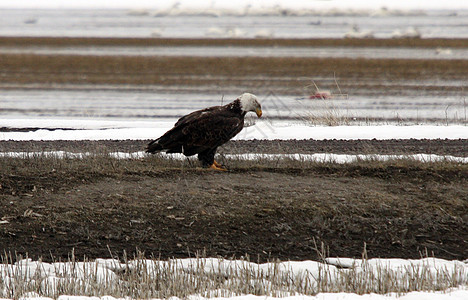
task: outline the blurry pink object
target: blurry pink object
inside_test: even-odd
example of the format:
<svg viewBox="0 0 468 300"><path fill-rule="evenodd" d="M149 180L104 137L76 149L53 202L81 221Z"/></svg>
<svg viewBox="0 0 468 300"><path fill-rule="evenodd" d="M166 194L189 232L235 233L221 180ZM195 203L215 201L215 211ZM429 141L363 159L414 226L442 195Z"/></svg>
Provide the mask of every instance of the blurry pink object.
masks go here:
<svg viewBox="0 0 468 300"><path fill-rule="evenodd" d="M316 93L309 96L309 99L328 99L332 98L332 94L328 91L317 91Z"/></svg>

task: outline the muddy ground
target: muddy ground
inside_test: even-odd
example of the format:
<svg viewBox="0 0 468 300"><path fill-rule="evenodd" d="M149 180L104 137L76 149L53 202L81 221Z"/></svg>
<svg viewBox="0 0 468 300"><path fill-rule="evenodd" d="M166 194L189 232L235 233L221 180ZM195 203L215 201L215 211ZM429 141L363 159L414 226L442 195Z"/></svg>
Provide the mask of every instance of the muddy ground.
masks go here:
<svg viewBox="0 0 468 300"><path fill-rule="evenodd" d="M194 256L197 251L209 256L239 257L248 255L253 261L319 259L317 248L324 244L330 256L360 257L366 244L368 257L389 257L418 258L427 254L449 259L467 259L468 252L468 166L450 163L366 162L344 165L328 163L303 165L299 162L272 166L258 163L230 164L229 172L216 172L175 161L164 161L151 157L139 160L123 160L91 158L81 160L36 158L29 159L0 158L0 181L0 250L45 259L66 259L72 251L79 257L100 257L133 255L137 249L161 258ZM433 141L308 141L238 141L229 143L222 151L236 152L266 149L270 152L280 149L279 153L317 151L344 153L409 153L426 152L451 155L466 156L466 140L452 141L445 140ZM1 151L16 151L28 149L87 151L91 149L113 151L139 151L147 141L109 141L77 142L58 141L54 142L0 142Z"/></svg>
<svg viewBox="0 0 468 300"><path fill-rule="evenodd" d="M342 91L351 95L358 94L375 95L412 95L424 92L444 96L448 95L465 96L463 87L443 82L457 81L466 82L466 71L468 67L468 60L416 59L321 58L305 57L208 57L160 56L72 55L0 53L0 88L60 89L97 87L102 88L129 88L137 86L168 92L196 91L202 93L215 93L220 95L242 91L253 91L257 94L311 94L313 80L322 89L340 93L337 89L336 79ZM360 47L416 47L436 50L441 47L466 48L468 43L467 39L283 39L117 39L95 38L0 38L0 47L63 47L80 45L84 47L105 46L121 47L126 46L211 46L216 47L255 46L282 46L293 47L297 46ZM421 85L412 84L416 81L428 81Z"/></svg>

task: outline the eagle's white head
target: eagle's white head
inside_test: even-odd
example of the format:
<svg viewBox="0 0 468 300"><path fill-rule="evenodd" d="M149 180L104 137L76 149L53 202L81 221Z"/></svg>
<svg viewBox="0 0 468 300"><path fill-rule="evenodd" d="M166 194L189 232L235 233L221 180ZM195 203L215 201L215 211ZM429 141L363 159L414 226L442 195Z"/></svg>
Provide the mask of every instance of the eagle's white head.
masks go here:
<svg viewBox="0 0 468 300"><path fill-rule="evenodd" d="M244 93L237 98L240 102L241 109L246 112L255 112L259 118L262 116L262 111L261 106L256 96L250 93Z"/></svg>

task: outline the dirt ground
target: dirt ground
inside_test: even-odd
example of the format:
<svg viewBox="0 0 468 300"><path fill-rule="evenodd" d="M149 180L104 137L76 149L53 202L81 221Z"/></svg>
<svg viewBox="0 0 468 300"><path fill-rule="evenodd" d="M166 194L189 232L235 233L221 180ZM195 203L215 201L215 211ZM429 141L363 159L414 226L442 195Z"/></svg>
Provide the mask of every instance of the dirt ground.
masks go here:
<svg viewBox="0 0 468 300"><path fill-rule="evenodd" d="M224 94L242 91L253 91L257 94L286 94L311 93L304 87L312 84L312 79L323 89L335 91L337 80L341 89L351 95L359 93L373 96L407 94L412 95L424 92L430 92L434 94L464 96L464 90L459 86L451 84L440 86L440 82L451 81L465 82L468 60L458 59L449 60L433 59L393 59L288 57L195 57L173 56L121 56L32 54L0 53L0 87L5 89L28 88L51 89L90 86L102 86L112 85L121 87L144 86L161 91L175 91L194 90L198 92ZM100 46L113 46L117 47L130 46L218 46L279 46L380 47L415 47L435 49L442 47L467 48L468 43L466 39L290 39L126 39L84 38L5 38L0 38L0 47L38 47L46 45L51 48L81 45L85 47ZM411 82L427 79L429 83L416 85Z"/></svg>
<svg viewBox="0 0 468 300"><path fill-rule="evenodd" d="M389 257L418 258L427 254L449 259L467 259L468 252L468 166L446 163L422 164L405 162L340 164L284 165L275 167L252 164L245 166L232 166L228 172L217 172L168 161L163 166L159 160L150 157L140 160L120 160L24 159L1 158L0 185L0 250L48 260L68 258L72 251L79 257L100 257L133 255L137 249L161 258L194 256L197 251L209 256L239 257L248 255L253 261L318 259L317 246L324 244L330 256L360 257L366 244L368 257ZM454 141L310 141L284 141L280 148L282 153L298 149L346 153L371 149L391 153L428 151L434 153L466 156L466 140ZM96 144L101 143L101 149L140 150L147 141L115 141L73 142L60 141L56 142L0 142L1 151L17 151L24 148L49 150L68 149L79 151L96 148ZM227 145L223 151L232 152L251 149L274 149L272 141L236 141Z"/></svg>

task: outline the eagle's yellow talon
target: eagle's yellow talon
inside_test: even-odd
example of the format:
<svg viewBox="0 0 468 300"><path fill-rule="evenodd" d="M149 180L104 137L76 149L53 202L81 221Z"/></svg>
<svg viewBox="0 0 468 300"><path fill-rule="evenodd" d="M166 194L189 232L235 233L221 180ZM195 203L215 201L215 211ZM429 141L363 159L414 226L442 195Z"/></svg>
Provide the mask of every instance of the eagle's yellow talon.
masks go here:
<svg viewBox="0 0 468 300"><path fill-rule="evenodd" d="M219 168L223 168L223 166L214 160L213 165L214 165Z"/></svg>
<svg viewBox="0 0 468 300"><path fill-rule="evenodd" d="M218 163L215 164L214 162L210 167L212 169L219 171L226 171L228 170L224 168L218 164L220 166L215 165Z"/></svg>

